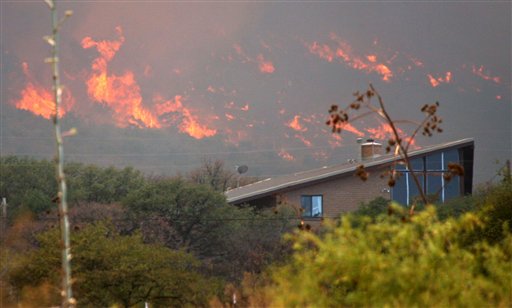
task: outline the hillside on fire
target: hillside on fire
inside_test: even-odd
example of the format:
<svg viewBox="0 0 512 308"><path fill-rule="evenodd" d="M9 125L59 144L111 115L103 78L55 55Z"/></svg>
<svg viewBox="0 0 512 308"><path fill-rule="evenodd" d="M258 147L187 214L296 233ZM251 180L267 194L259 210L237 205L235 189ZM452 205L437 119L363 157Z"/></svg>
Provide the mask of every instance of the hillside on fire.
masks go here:
<svg viewBox="0 0 512 308"><path fill-rule="evenodd" d="M401 1L395 2L295 1L39 1L0 1L0 307L381 307L508 307L512 306L512 58L512 2L445 2Z"/></svg>
<svg viewBox="0 0 512 308"><path fill-rule="evenodd" d="M356 138L386 139L392 134L388 125L375 116L346 125L343 134L331 134L325 126L326 112L330 105L350 100L353 92L364 87L370 82L384 93L391 112L401 119L419 122L418 106L434 101L440 101L446 120L443 134L431 139L417 136L415 146L420 147L471 137L477 142L475 180L478 184L491 178L499 166L495 162L510 158L511 123L510 118L510 36L506 29L511 29L506 3L437 6L428 4L323 4L313 8L303 4L275 4L245 3L227 7L221 3L191 4L156 3L146 6L134 3L122 7L113 3L88 4L70 2L60 9L75 12L62 29L60 55L63 103L59 110L66 130L76 127L78 134L66 140L69 160L118 167L133 166L148 174L171 176L197 168L204 158L223 160L232 166L247 164L252 176L269 177L345 162L357 156ZM43 3L2 2L2 23L2 33L1 154L51 159L54 151L50 118L53 113L50 67L44 63L48 48L43 39L48 21ZM397 15L413 21L409 28L392 21ZM406 134L411 134L411 124L404 122L398 127Z"/></svg>

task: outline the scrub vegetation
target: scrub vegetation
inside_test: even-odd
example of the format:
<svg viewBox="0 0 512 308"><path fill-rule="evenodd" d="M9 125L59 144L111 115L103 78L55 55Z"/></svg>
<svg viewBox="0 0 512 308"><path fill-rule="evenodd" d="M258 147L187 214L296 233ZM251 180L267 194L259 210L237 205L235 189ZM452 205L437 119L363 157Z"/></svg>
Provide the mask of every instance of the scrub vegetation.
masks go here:
<svg viewBox="0 0 512 308"><path fill-rule="evenodd" d="M169 178L147 177L132 168L118 169L73 163L65 166L69 184L71 240L73 251L73 291L78 305L106 306L115 305L127 307L141 305L145 302L158 306L201 306L224 307L232 305L234 295L239 306L272 307L393 305L398 306L492 305L505 307L511 305L512 223L512 185L506 177L499 183L475 190L475 194L441 204L418 207L415 215L410 218L407 210L382 198L361 205L360 209L335 221L326 221L322 230L306 232L298 229L294 211L285 209L264 211L228 205L223 196L209 183L220 183L222 178L197 185L197 179L211 175L206 166L179 177ZM7 217L2 220L1 245L1 301L6 306L20 304L26 307L59 305L60 273L57 206L52 200L56 194L51 161L4 156L1 161L0 193L8 198ZM226 176L227 170L216 174Z"/></svg>

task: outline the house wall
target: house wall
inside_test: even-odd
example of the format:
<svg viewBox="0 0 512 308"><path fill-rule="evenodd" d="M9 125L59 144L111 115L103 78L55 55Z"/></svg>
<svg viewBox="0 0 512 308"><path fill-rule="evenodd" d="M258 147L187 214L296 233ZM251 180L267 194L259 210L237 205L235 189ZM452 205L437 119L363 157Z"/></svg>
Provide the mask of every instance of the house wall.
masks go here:
<svg viewBox="0 0 512 308"><path fill-rule="evenodd" d="M301 195L323 195L323 218L337 218L342 213L356 210L361 203L370 201L380 196L390 200L390 194L388 190L387 178L380 179L380 174L384 169L379 170L366 170L371 174L366 181L362 181L359 177L349 174L342 177L318 183L304 187L295 189L281 194L283 202L288 204L297 208L301 208ZM314 220L319 218L310 218Z"/></svg>

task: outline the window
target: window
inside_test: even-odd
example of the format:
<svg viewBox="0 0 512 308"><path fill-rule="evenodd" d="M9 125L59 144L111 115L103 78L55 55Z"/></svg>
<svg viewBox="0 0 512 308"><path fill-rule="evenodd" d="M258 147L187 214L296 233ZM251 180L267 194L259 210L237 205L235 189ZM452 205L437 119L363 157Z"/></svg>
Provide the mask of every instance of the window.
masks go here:
<svg viewBox="0 0 512 308"><path fill-rule="evenodd" d="M449 182L445 181L444 182L443 200L447 200L461 195L460 182L460 177L454 176ZM450 150L443 153L443 166L444 170L448 170L448 164L453 162L454 163L459 163L459 153L455 148L454 150Z"/></svg>
<svg viewBox="0 0 512 308"><path fill-rule="evenodd" d="M427 195L437 195L440 201L444 202L446 200L461 195L461 179L458 177L454 177L448 182L443 179L443 174L448 170L448 163L453 162L457 163L460 161L459 157L459 153L457 149L446 150L446 151L428 154L422 157L411 159L412 172L410 171L403 165L398 165L395 167L397 171L402 173L400 177L396 180L396 184L391 191L391 196L393 200L405 205L410 205L413 201L420 193L413 179L412 173L414 172L421 186Z"/></svg>
<svg viewBox="0 0 512 308"><path fill-rule="evenodd" d="M304 195L302 196L301 197L301 206L303 210L302 216L305 217L321 217L322 215L323 210L322 203L322 195Z"/></svg>

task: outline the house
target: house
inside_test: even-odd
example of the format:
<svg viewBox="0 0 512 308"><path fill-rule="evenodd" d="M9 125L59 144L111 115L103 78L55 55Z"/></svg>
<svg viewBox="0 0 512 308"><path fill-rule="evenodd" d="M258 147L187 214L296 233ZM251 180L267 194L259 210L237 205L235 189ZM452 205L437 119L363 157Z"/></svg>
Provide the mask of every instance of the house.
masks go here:
<svg viewBox="0 0 512 308"><path fill-rule="evenodd" d="M225 192L228 203L236 205L245 204L261 208L273 207L285 203L298 209L302 208L302 215L304 219L334 218L339 217L340 213L356 210L361 203L370 201L380 196L409 206L419 194L411 173L414 172L424 190L429 196L436 195L441 202L454 197L471 194L472 190L474 145L474 139L464 139L410 151L409 155L413 170L408 170L400 158L392 155L381 155L382 144L370 139L361 144L361 158L357 161L352 160L348 163L301 172L289 175L270 178ZM448 182L443 176L448 172L448 163L456 163L464 168L464 176L454 177ZM389 176L384 175L394 170L398 171L400 175L391 189L388 184ZM369 175L365 182L354 174L362 163Z"/></svg>

